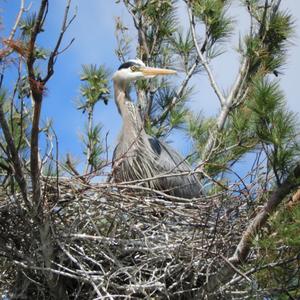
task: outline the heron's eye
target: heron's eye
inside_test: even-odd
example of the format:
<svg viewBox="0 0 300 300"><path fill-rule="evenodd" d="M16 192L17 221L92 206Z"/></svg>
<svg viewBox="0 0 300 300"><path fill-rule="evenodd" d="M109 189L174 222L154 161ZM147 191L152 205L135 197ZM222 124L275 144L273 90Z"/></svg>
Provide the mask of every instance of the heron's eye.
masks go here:
<svg viewBox="0 0 300 300"><path fill-rule="evenodd" d="M130 68L132 72L134 72L138 70L139 69L135 66L131 66Z"/></svg>

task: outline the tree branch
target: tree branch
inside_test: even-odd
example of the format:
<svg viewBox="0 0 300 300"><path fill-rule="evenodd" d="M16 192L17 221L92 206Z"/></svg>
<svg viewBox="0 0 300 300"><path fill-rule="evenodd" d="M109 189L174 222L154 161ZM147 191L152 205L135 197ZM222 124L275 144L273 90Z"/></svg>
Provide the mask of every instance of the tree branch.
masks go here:
<svg viewBox="0 0 300 300"><path fill-rule="evenodd" d="M15 177L21 191L22 197L28 209L29 208L31 207L30 202L29 203L27 192L28 192L27 185L23 171L23 165L21 160L19 156L12 136L10 132L8 124L5 118L5 115L3 109L3 104L1 100L0 101L0 124L7 144L9 157L10 161L14 167Z"/></svg>
<svg viewBox="0 0 300 300"><path fill-rule="evenodd" d="M204 290L209 293L215 291L220 285L220 283L224 284L228 283L236 272L236 266L246 262L249 253L251 249L252 242L257 234L264 226L267 222L272 213L275 212L278 206L293 189L299 186L300 182L300 164L298 164L293 171L283 183L275 190L271 194L269 199L264 206L248 226L244 232L238 244L234 253L228 260L233 267L228 264L222 267L218 273L210 278L204 287ZM204 292L202 290L197 296Z"/></svg>
<svg viewBox="0 0 300 300"><path fill-rule="evenodd" d="M217 84L214 78L214 76L210 67L203 55L201 50L198 44L195 29L195 22L194 17L190 3L188 0L186 0L187 5L188 9L188 13L191 31L193 39L197 54L200 60L200 62L204 67L208 75L211 85L221 104L221 105L225 104L226 100L223 94Z"/></svg>
<svg viewBox="0 0 300 300"><path fill-rule="evenodd" d="M197 59L195 62L189 70L181 84L178 89L175 96L173 98L169 105L166 107L159 118L153 121L152 125L154 126L163 121L164 121L168 114L172 109L178 102L178 100L182 95L187 86L189 81L193 75L197 66L199 65L199 61Z"/></svg>
<svg viewBox="0 0 300 300"><path fill-rule="evenodd" d="M188 9L188 13L192 35L197 54L207 73L212 87L214 91L218 98L221 105L221 111L218 117L216 122L216 126L211 132L204 148L202 155L202 161L206 160L206 158L210 156L212 151L213 151L218 133L223 130L225 124L232 106L237 96L241 94L241 90L244 84L248 69L248 60L245 58L242 64L237 77L228 97L225 97L218 86L215 80L212 72L199 47L197 40L195 29L195 21L190 2L187 0L186 1Z"/></svg>
<svg viewBox="0 0 300 300"><path fill-rule="evenodd" d="M229 259L233 263L237 263L245 261L250 250L253 238L266 223L270 215L275 211L278 206L284 199L293 189L299 185L298 181L300 177L300 165L298 165L290 175L271 195L269 199L261 210L253 220L243 234L241 239L236 249L234 255Z"/></svg>
<svg viewBox="0 0 300 300"><path fill-rule="evenodd" d="M11 44L12 44L15 33L20 22L22 16L25 10L24 4L24 0L21 0L20 8L18 13L16 19L15 23L12 29L8 38L9 39L3 39L3 44L7 45L6 46L5 48L0 51L0 61L4 60L2 59L10 55L13 51Z"/></svg>
<svg viewBox="0 0 300 300"><path fill-rule="evenodd" d="M30 145L31 149L30 158L30 166L32 186L33 191L32 192L33 202L35 205L36 213L38 212L40 204L41 193L40 180L39 151L39 125L41 110L43 96L43 92L44 86L39 78L36 79L34 71L34 62L35 60L34 51L36 39L41 29L48 3L48 0L42 0L39 10L38 15L33 28L30 38L28 47L27 62L28 77L30 88L31 96L34 108L33 109L33 119L32 124Z"/></svg>
<svg viewBox="0 0 300 300"><path fill-rule="evenodd" d="M31 146L31 157L30 164L33 193L33 202L35 203L37 211L39 209L41 197L40 176L39 149L39 125L42 106L43 94L46 82L50 79L54 72L55 57L57 57L59 48L61 44L64 34L70 24L74 20L75 16L68 22L67 21L71 0L67 0L61 31L54 49L51 53L48 63L48 69L47 74L44 79L36 78L34 71L34 65L35 59L34 52L36 39L40 31L47 13L48 0L42 0L40 6L39 11L30 38L28 48L27 63L28 75L33 105L33 115L30 146Z"/></svg>
<svg viewBox="0 0 300 300"><path fill-rule="evenodd" d="M48 5L48 0L42 0L41 3L37 17L33 28L31 34L28 46L27 65L30 80L31 79L35 79L34 71L33 66L35 60L34 53L34 49L37 36L41 29L42 24L47 5Z"/></svg>
<svg viewBox="0 0 300 300"><path fill-rule="evenodd" d="M145 31L142 20L142 16L138 19L136 15L129 6L130 2L129 4L127 1L124 1L124 3L128 11L132 17L134 22L134 24L138 32L138 37L140 48L142 45L144 52L141 58L142 60L147 62L147 64L149 63L150 55L150 51L147 42L147 38L145 32ZM139 5L139 2L136 4Z"/></svg>
<svg viewBox="0 0 300 300"><path fill-rule="evenodd" d="M20 8L14 25L11 31L9 36L8 41L12 41L14 37L15 33L20 22L22 16L25 10L24 1L25 0L21 0L20 3Z"/></svg>
<svg viewBox="0 0 300 300"><path fill-rule="evenodd" d="M61 31L56 44L53 51L51 53L48 61L47 74L43 80L42 80L44 84L49 80L54 73L54 66L56 59L56 58L59 53L59 49L65 33L68 28L75 18L76 14L68 21L68 17L70 6L72 0L67 0L66 8L65 9L64 16L62 24ZM72 44L73 40L72 40L69 45Z"/></svg>
<svg viewBox="0 0 300 300"><path fill-rule="evenodd" d="M248 65L248 59L245 58L241 66L236 80L228 96L225 101L221 107L221 111L216 121L216 127L211 133L207 141L202 154L202 160L205 160L210 154L214 148L214 147L218 133L222 131L224 127L229 114L232 107L241 91L247 75Z"/></svg>

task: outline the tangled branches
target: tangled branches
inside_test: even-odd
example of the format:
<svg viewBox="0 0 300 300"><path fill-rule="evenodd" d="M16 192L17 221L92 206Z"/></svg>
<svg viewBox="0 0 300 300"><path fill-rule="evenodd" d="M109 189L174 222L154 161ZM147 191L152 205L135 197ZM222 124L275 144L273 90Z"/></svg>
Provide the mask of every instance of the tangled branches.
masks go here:
<svg viewBox="0 0 300 300"><path fill-rule="evenodd" d="M75 179L60 179L58 192L55 180L47 178L43 180L44 208L45 213L41 222L29 217L26 209L20 205L19 196L1 194L1 244L0 248L2 273L1 286L10 292L13 298L24 299L56 298L63 299L107 299L135 298L191 299L198 293L222 295L230 295L231 291L246 290L256 282L232 264L226 258L232 255L252 215L259 206L252 202L249 191L255 189L258 193L258 182L248 185L248 192L241 188L237 194L238 185L234 184L226 191L188 201L146 194L145 191L124 188L110 184L87 184ZM224 265L229 265L236 275L217 287L215 291L208 292L207 282L212 281ZM49 280L52 276L55 289L51 290ZM50 236L45 244L41 236ZM254 251L251 255L253 260L256 254Z"/></svg>

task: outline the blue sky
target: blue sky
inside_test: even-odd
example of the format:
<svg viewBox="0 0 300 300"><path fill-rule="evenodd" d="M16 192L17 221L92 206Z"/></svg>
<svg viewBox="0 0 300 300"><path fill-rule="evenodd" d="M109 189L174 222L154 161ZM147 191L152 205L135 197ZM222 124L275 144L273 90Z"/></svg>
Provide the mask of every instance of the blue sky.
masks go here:
<svg viewBox="0 0 300 300"><path fill-rule="evenodd" d="M113 71L117 69L119 62L114 52L116 45L116 41L114 33L115 17L121 17L130 30L131 37L136 38L131 19L122 4L117 4L111 0L74 0L71 11L77 7L77 17L64 39L65 46L74 37L75 41L71 48L60 57L55 68L55 73L48 85L47 96L44 101L42 116L44 120L49 118L53 119L54 127L58 136L61 156L69 151L79 158L81 152L79 136L84 127L85 117L76 108L75 104L79 96L79 76L82 64L104 64ZM218 82L225 92L229 89L234 79L238 66L238 57L235 51L238 44L238 36L247 29L247 17L236 3L232 8L231 13L236 19L236 31L232 38L232 43L226 46L227 54L217 59L212 66ZM288 63L281 78L281 85L286 95L290 109L294 111L300 112L298 93L300 62L299 36L300 30L299 21L296 20L296 35L288 59ZM195 92L191 99L190 105L196 113L202 111L206 115L215 115L219 112L218 101L212 92L206 77L202 74L196 77L193 81ZM97 106L95 120L102 123L104 133L109 132L108 143L112 152L121 126L121 119L112 99L106 107L102 102ZM49 14L46 24L46 33L40 36L39 42L45 47L52 47L59 33L65 2L64 0L50 0ZM1 36L6 37L14 21L19 5L19 1L15 0L0 1L1 13L4 26L1 30ZM294 18L297 19L300 9L300 1L290 0L282 1L283 6L294 14ZM174 145L180 152L188 152L187 140L175 138ZM183 4L178 13L184 27L187 27L187 16ZM38 5L38 0L27 1L27 4L32 3L32 9Z"/></svg>

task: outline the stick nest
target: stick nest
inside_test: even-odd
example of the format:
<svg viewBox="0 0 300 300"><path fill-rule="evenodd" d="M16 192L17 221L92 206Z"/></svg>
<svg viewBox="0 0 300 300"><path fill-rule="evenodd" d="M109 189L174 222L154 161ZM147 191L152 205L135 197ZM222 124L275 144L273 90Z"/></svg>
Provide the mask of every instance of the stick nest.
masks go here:
<svg viewBox="0 0 300 300"><path fill-rule="evenodd" d="M205 286L208 277L215 273L225 261L221 258L231 255L246 222L248 210L245 200L227 192L190 200L170 199L140 190L116 188L108 184L86 184L70 179L61 179L58 185L49 181L44 182L42 207L43 215L34 216L23 206L19 195L8 195L3 192L0 199L0 271L2 275L0 281L2 292L16 299L49 299L59 297L63 299L191 299L193 294Z"/></svg>

